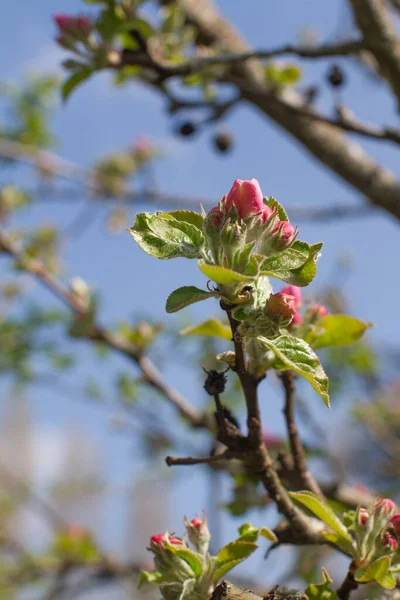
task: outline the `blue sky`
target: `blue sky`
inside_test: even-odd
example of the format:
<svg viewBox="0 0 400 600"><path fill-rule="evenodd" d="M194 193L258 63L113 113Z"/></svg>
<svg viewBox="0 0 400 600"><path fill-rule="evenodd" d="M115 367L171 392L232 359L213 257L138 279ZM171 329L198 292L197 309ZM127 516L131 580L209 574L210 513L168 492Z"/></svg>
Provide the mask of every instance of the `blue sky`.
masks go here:
<svg viewBox="0 0 400 600"><path fill-rule="evenodd" d="M75 92L66 106L60 107L54 118L54 126L59 142L57 152L65 158L86 166L103 155L127 146L137 135L145 134L166 148L168 155L154 167L160 190L182 196L217 199L227 192L235 178L258 178L265 194L274 196L290 210L291 206L327 206L333 203L354 204L362 201L357 194L322 167L298 145L250 107L243 105L228 116L224 125L235 135L235 149L230 155L216 155L211 148L212 130L203 131L193 142L176 138L162 99L136 85L113 89L109 74L100 74ZM368 218L323 224L301 224L300 237L312 243L323 240L325 244L317 276L309 290L312 294L329 281L336 259L349 253L353 256L355 268L346 282L346 293L352 301L348 312L376 324L370 339L397 344L399 332L397 313L398 281L394 278L398 272L395 259L399 250L398 224L384 213L378 211ZM69 275L80 275L103 294L103 322L115 321L143 309L155 319L163 319L165 298L179 285L204 285L204 279L192 260L156 261L136 247L128 234L110 237L100 221L77 240L71 240L64 245L63 257L69 266ZM65 56L52 39L56 33L50 15L62 12L73 14L82 10L83 4L77 0L20 0L6 3L0 28L0 70L3 80L19 81L29 70L59 72L59 64ZM300 0L240 1L222 0L218 5L257 47L268 48L299 37L303 29L312 27L325 42L332 39L337 30L351 34L341 1ZM58 431L76 423L101 444L107 467L116 485L123 484L133 472L129 441L110 432L103 411L57 397L49 390L29 390L36 419L45 435L58 439ZM396 122L394 110L385 88L350 67L347 71L350 81L343 93L344 102L361 118L387 124ZM168 527L179 530L182 514L201 511L205 503L204 478L199 470L188 475L193 493L187 493L187 482L181 478L174 496L174 507ZM32 211L26 219L31 224L42 222L70 222L77 210L66 205L45 203ZM318 104L328 110L332 105L332 96L324 81L328 61L306 63L302 84L319 83L324 87ZM362 142L371 153L399 175L398 158L392 146ZM271 400L263 409L273 429L282 431L281 406L273 386L267 388ZM180 389L198 404L205 400L202 390L193 392L194 377L189 375L180 381ZM90 369L97 374L99 366L77 342L82 358L77 374ZM217 312L217 306L207 302L191 310L195 321ZM108 531L118 526L119 514L108 520ZM35 297L52 301L47 292L34 289ZM172 368L166 376L173 383L178 371ZM153 208L138 204L137 211ZM232 529L228 525L224 530L224 538ZM309 402L318 403L312 392ZM119 359L112 358L112 363L117 366Z"/></svg>

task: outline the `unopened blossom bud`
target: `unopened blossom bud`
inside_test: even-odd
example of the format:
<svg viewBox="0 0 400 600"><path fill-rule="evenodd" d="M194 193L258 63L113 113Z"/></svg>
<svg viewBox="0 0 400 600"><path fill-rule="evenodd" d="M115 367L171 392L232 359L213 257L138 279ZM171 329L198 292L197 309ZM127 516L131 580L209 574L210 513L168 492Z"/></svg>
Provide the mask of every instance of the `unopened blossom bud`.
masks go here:
<svg viewBox="0 0 400 600"><path fill-rule="evenodd" d="M246 240L246 225L242 223L240 226L238 222L230 222L229 218L221 228L220 238L224 254L230 267L232 267L236 252L244 247Z"/></svg>
<svg viewBox="0 0 400 600"><path fill-rule="evenodd" d="M174 537L170 537L165 534L157 534L152 536L150 540L150 544L152 548L162 547L163 548L166 542L170 543L172 545L183 545L183 543L182 539Z"/></svg>
<svg viewBox="0 0 400 600"><path fill-rule="evenodd" d="M396 532L396 533L400 538L400 513L397 513L391 518L390 523L394 528Z"/></svg>
<svg viewBox="0 0 400 600"><path fill-rule="evenodd" d="M310 313L312 318L317 320L327 315L328 313L327 309L324 305L320 304L314 304L310 309Z"/></svg>
<svg viewBox="0 0 400 600"><path fill-rule="evenodd" d="M297 229L293 227L291 223L287 221L279 221L273 229L271 233L271 237L273 241L273 246L275 250L283 250L290 247L296 239L297 235Z"/></svg>
<svg viewBox="0 0 400 600"><path fill-rule="evenodd" d="M84 16L71 16L63 14L58 14L53 16L53 18L58 27L60 35L59 39L63 40L67 38L85 39L91 32L93 28L90 20Z"/></svg>
<svg viewBox="0 0 400 600"><path fill-rule="evenodd" d="M397 507L395 503L391 499L383 498L375 502L374 509L374 514L379 518L385 518L390 519L398 517L399 527L400 525L400 514L395 514Z"/></svg>
<svg viewBox="0 0 400 600"><path fill-rule="evenodd" d="M302 304L302 293L300 288L296 286L292 285L288 285L284 287L283 287L281 291L282 293L290 295L294 297L296 304L297 307L300 307Z"/></svg>
<svg viewBox="0 0 400 600"><path fill-rule="evenodd" d="M268 206L264 204L262 209L262 213L261 218L262 222L264 223L270 218L274 211Z"/></svg>
<svg viewBox="0 0 400 600"><path fill-rule="evenodd" d="M296 313L296 304L293 296L279 292L270 296L266 305L266 314L273 320L280 320L281 324L290 323Z"/></svg>
<svg viewBox="0 0 400 600"><path fill-rule="evenodd" d="M243 219L250 217L262 211L264 206L262 192L258 182L256 179L248 180L242 180L236 179L226 199L226 209L228 213L234 206L236 209L239 217Z"/></svg>
<svg viewBox="0 0 400 600"><path fill-rule="evenodd" d="M193 518L189 523L185 516L184 521L186 529L188 533L189 539L198 552L205 555L207 553L211 537L206 518L204 511L201 519L197 517Z"/></svg>
<svg viewBox="0 0 400 600"><path fill-rule="evenodd" d="M384 546L389 550L395 552L398 548L398 541L389 532L385 532L384 536L382 541Z"/></svg>
<svg viewBox="0 0 400 600"><path fill-rule="evenodd" d="M220 229L223 223L224 215L222 211L217 207L213 207L209 212L205 218L203 228L204 234L207 240L208 245L212 253L214 260L218 263L220 259L220 255L222 251L222 247L220 239Z"/></svg>
<svg viewBox="0 0 400 600"><path fill-rule="evenodd" d="M359 509L357 512L357 520L360 525L365 526L370 516L368 511L367 510L363 508L359 508Z"/></svg>

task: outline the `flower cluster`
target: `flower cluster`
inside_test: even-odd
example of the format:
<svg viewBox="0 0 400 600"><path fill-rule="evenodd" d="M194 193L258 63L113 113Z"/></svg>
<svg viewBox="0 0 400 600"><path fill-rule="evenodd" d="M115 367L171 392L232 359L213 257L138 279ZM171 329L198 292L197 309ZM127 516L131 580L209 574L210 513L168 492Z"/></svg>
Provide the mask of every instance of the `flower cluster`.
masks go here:
<svg viewBox="0 0 400 600"><path fill-rule="evenodd" d="M259 183L256 179L248 180L242 180L236 179L229 193L222 198L217 207L212 208L205 219L204 230L213 259L216 264L230 268L237 267L238 255L248 244L252 244L250 250L263 256L273 256L290 247L295 241L298 231L289 221L281 219L277 205L271 207L263 196Z"/></svg>
<svg viewBox="0 0 400 600"><path fill-rule="evenodd" d="M392 556L398 550L400 537L400 513L398 513L396 504L391 500L386 498L382 498L377 501L370 510L360 507L356 510L354 522L354 529L357 543L356 560L357 567L364 567L383 556L387 555Z"/></svg>

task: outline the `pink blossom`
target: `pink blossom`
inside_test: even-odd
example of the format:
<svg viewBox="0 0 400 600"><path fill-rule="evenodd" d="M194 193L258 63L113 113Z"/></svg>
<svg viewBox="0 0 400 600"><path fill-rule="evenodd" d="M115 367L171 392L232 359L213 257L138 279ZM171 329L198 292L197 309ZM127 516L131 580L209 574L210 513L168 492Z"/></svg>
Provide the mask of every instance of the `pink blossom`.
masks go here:
<svg viewBox="0 0 400 600"><path fill-rule="evenodd" d="M87 17L83 16L71 16L63 14L57 14L53 16L53 19L57 25L61 34L64 35L89 34L92 30L92 25L90 21Z"/></svg>
<svg viewBox="0 0 400 600"><path fill-rule="evenodd" d="M218 228L224 216L222 212L218 207L213 207L209 212L207 216L207 218L215 228Z"/></svg>
<svg viewBox="0 0 400 600"><path fill-rule="evenodd" d="M271 235L276 241L276 247L281 250L282 250L288 247L293 243L296 238L297 234L297 229L293 227L291 223L287 221L279 221L275 226L272 231Z"/></svg>
<svg viewBox="0 0 400 600"><path fill-rule="evenodd" d="M384 546L393 551L396 551L398 547L398 541L388 532L386 532L384 536L383 541Z"/></svg>
<svg viewBox="0 0 400 600"><path fill-rule="evenodd" d="M272 215L273 211L270 207L264 204L262 209L262 213L261 218L263 223L265 223L269 218Z"/></svg>
<svg viewBox="0 0 400 600"><path fill-rule="evenodd" d="M302 293L300 288L296 286L292 285L288 285L283 288L282 288L281 292L292 296L296 299L295 300L297 308L301 306L302 304Z"/></svg>
<svg viewBox="0 0 400 600"><path fill-rule="evenodd" d="M327 315L328 313L327 309L324 305L320 304L314 304L310 309L311 314L314 318L319 319Z"/></svg>
<svg viewBox="0 0 400 600"><path fill-rule="evenodd" d="M229 212L233 206L235 206L239 217L243 219L257 213L263 211L264 204L263 201L263 195L259 184L257 180L253 178L252 180L235 180L231 189L226 198L226 210Z"/></svg>
<svg viewBox="0 0 400 600"><path fill-rule="evenodd" d="M392 526L393 526L395 530L397 535L400 536L400 513L396 513L391 519L390 522Z"/></svg>
<svg viewBox="0 0 400 600"><path fill-rule="evenodd" d="M300 313L301 312L296 311L290 324L290 326L296 325L294 326L300 326L302 323L302 317Z"/></svg>
<svg viewBox="0 0 400 600"><path fill-rule="evenodd" d="M270 296L267 303L267 314L272 318L279 317L285 321L291 321L296 313L296 304L295 299L293 296L280 292Z"/></svg>
<svg viewBox="0 0 400 600"><path fill-rule="evenodd" d="M198 529L202 526L203 522L203 520L197 517L195 517L189 522L197 529Z"/></svg>
<svg viewBox="0 0 400 600"><path fill-rule="evenodd" d="M396 515L394 514L397 508L396 504L390 499L386 498L382 498L376 502L374 506L374 512L386 517L393 517L393 519L398 516L399 526L400 524L400 514Z"/></svg>
<svg viewBox="0 0 400 600"><path fill-rule="evenodd" d="M363 508L360 508L359 511L359 517L361 525L366 525L367 522L369 518L369 514L367 510Z"/></svg>

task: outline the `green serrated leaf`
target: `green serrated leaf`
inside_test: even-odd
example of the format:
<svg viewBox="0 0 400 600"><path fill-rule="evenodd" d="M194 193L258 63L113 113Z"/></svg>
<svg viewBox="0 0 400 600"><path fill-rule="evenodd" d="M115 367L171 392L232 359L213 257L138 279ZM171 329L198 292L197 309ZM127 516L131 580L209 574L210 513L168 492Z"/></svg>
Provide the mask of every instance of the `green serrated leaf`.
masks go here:
<svg viewBox="0 0 400 600"><path fill-rule="evenodd" d="M266 539L274 543L278 543L278 539L274 532L269 528L265 527L261 527L259 531L259 534Z"/></svg>
<svg viewBox="0 0 400 600"><path fill-rule="evenodd" d="M322 532L323 537L328 541L336 545L341 551L350 556L352 556L353 552L353 545L349 541L344 539L339 535L335 532L330 532L324 531L326 532Z"/></svg>
<svg viewBox="0 0 400 600"><path fill-rule="evenodd" d="M68 98L74 89L81 83L89 78L92 74L94 70L87 68L78 71L72 74L63 84L61 89L61 93L64 103Z"/></svg>
<svg viewBox="0 0 400 600"><path fill-rule="evenodd" d="M200 249L204 243L204 237L197 227L189 223L177 220L167 213L163 213L154 215L150 213L141 213L137 215L135 225L129 230L132 236L141 248L150 255L160 259L169 259L177 257L194 258L198 257Z"/></svg>
<svg viewBox="0 0 400 600"><path fill-rule="evenodd" d="M216 319L210 319L200 324L188 327L180 331L180 335L200 335L210 337L216 337L225 339L230 341L232 338L232 334L231 330L229 326Z"/></svg>
<svg viewBox="0 0 400 600"><path fill-rule="evenodd" d="M167 213L173 217L177 220L192 224L196 227L201 231L203 230L203 225L204 219L202 215L193 211L183 210L174 210L176 211L171 211Z"/></svg>
<svg viewBox="0 0 400 600"><path fill-rule="evenodd" d="M264 260L260 266L260 270L262 274L268 275L300 287L308 285L313 279L316 273L316 261L323 243L315 244L311 246L304 242L296 241L291 248L279 254Z"/></svg>
<svg viewBox="0 0 400 600"><path fill-rule="evenodd" d="M311 348L304 340L288 335L283 335L272 340L264 337L256 338L263 343L274 352L278 360L272 366L278 370L292 370L304 377L309 381L312 386L322 398L329 408L328 378L323 369L318 357Z"/></svg>
<svg viewBox="0 0 400 600"><path fill-rule="evenodd" d="M305 506L314 514L327 525L342 538L352 543L352 537L346 528L329 506L314 494L308 491L303 491L301 492L288 492L291 497Z"/></svg>
<svg viewBox="0 0 400 600"><path fill-rule="evenodd" d="M163 581L163 577L162 574L156 571L149 572L145 571L141 571L139 580L138 585L138 589L145 583L155 584L159 584Z"/></svg>
<svg viewBox="0 0 400 600"><path fill-rule="evenodd" d="M198 261L198 265L203 274L207 276L210 279L219 284L228 285L233 285L237 284L241 282L253 281L256 277L252 275L245 275L217 265L212 265L208 264L202 259Z"/></svg>
<svg viewBox="0 0 400 600"><path fill-rule="evenodd" d="M336 593L330 587L332 580L325 569L322 567L322 572L323 582L320 584L312 584L308 586L305 592L309 600L338 600Z"/></svg>
<svg viewBox="0 0 400 600"><path fill-rule="evenodd" d="M371 581L375 581L383 587L387 589L393 589L396 584L396 580L393 574L389 572L391 559L387 556L383 556L374 561L367 569L360 569L356 571L355 580L361 583L366 583Z"/></svg>
<svg viewBox="0 0 400 600"><path fill-rule="evenodd" d="M256 544L249 541L244 541L236 540L221 548L216 558L217 560L217 567L212 580L215 582L229 571L235 566L250 556L258 547Z"/></svg>
<svg viewBox="0 0 400 600"><path fill-rule="evenodd" d="M273 211L276 207L278 211L279 220L282 221L289 221L288 215L283 207L275 198L271 196L271 197L268 198L267 204Z"/></svg>
<svg viewBox="0 0 400 600"><path fill-rule="evenodd" d="M253 542L257 541L259 534L259 529L255 527L250 523L245 523L239 527L238 530L240 537L239 539L243 541L248 541Z"/></svg>
<svg viewBox="0 0 400 600"><path fill-rule="evenodd" d="M166 313L173 313L178 311L196 302L204 300L214 296L211 293L200 289L194 286L184 286L173 291L168 298L166 304Z"/></svg>
<svg viewBox="0 0 400 600"><path fill-rule="evenodd" d="M306 341L315 348L330 347L340 347L349 345L360 339L365 332L372 324L368 323L347 315L339 314L328 315L320 319L306 337Z"/></svg>

